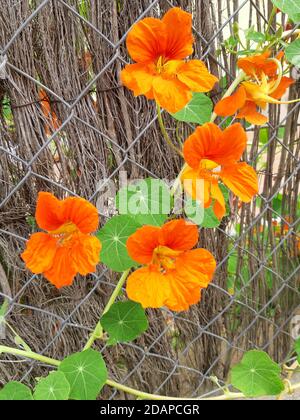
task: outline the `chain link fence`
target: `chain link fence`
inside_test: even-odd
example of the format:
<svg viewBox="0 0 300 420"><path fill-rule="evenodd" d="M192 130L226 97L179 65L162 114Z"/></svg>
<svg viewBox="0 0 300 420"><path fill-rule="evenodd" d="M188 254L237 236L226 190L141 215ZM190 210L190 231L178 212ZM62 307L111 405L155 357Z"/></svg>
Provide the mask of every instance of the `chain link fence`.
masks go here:
<svg viewBox="0 0 300 420"><path fill-rule="evenodd" d="M58 293L43 279L29 274L20 258L27 237L36 230L34 215L37 192L50 191L60 198L70 195L81 196L96 204L111 181L118 187L119 171L127 171L131 179L150 177L175 179L183 163L164 143L160 133L154 106L142 98L135 98L120 85L119 72L129 60L125 44L126 36L133 23L147 16L160 16L173 5L194 13L195 55L205 61L213 74L229 85L236 75L236 57L227 54L224 42L232 35L233 22L246 29L253 25L262 32L272 8L271 2L246 0L220 1L116 0L0 0L0 288L5 318L10 326L0 331L3 344L11 345L17 331L34 351L60 359L81 349L97 321L117 281L117 276L103 267L87 279L78 278L73 286ZM300 177L299 103L286 107L270 106L268 125L263 129L248 127L249 145L245 159L257 169L260 179L260 196L250 205L242 205L231 197L231 213L216 230L201 229L201 244L214 254L218 262L218 269L212 285L204 295L203 301L186 313L176 314L163 310L148 310L150 329L138 342L112 347L97 343L99 349L104 355L112 377L123 384L136 387L147 392L186 397L215 395L218 391L210 377L217 376L224 384L231 366L249 349L261 348L279 361L285 360L299 331L300 302L299 281L299 208L298 197ZM0 355L0 383L17 379L30 384L34 378L44 375L47 367L35 362ZM184 139L194 127L177 126L165 115L168 132L175 137L175 129ZM299 80L289 91L290 100L300 97ZM105 398L123 398L126 396L106 388ZM221 96L222 90L219 84L211 95L215 103ZM99 208L103 225L109 216Z"/></svg>

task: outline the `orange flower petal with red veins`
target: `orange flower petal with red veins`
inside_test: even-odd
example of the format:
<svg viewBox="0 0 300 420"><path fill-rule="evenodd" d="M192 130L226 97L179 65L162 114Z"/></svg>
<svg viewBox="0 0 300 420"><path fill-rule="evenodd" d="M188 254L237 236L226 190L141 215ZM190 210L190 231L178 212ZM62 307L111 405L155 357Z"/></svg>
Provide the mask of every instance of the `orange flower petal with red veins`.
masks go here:
<svg viewBox="0 0 300 420"><path fill-rule="evenodd" d="M225 185L236 195L244 202L247 203L251 202L252 198L258 193L258 177L256 171L252 167L245 163L240 163L228 166L223 168L220 174L222 180Z"/></svg>
<svg viewBox="0 0 300 420"><path fill-rule="evenodd" d="M234 115L237 111L245 105L246 101L246 91L244 87L240 86L234 94L229 97L223 99L216 104L215 108L215 112L218 116L227 117Z"/></svg>
<svg viewBox="0 0 300 420"><path fill-rule="evenodd" d="M218 184L217 183L213 183L211 189L211 196L214 201L215 199L214 208L214 212L218 219L221 221L226 213L226 203L222 192Z"/></svg>
<svg viewBox="0 0 300 420"><path fill-rule="evenodd" d="M255 103L253 102L247 101L245 105L240 111L237 116L238 119L244 119L251 124L258 125L263 125L267 123L268 122L268 118L262 114L257 111L257 107Z"/></svg>
<svg viewBox="0 0 300 420"><path fill-rule="evenodd" d="M133 301L141 303L144 308L160 308L164 306L166 301L170 294L170 276L162 273L155 266L141 268L130 275L127 281L126 291L129 299Z"/></svg>
<svg viewBox="0 0 300 420"><path fill-rule="evenodd" d="M187 167L183 172L181 176L181 180L183 184L184 189L189 196L200 203L206 208L210 207L211 203L210 189L211 183L202 179L200 179L198 175L198 171L195 170L189 167Z"/></svg>
<svg viewBox="0 0 300 420"><path fill-rule="evenodd" d="M182 62L177 71L177 76L179 80L187 86L193 92L198 92L198 93L211 91L216 83L218 82L218 78L211 74L208 70L206 66L202 61L198 60L192 60L188 62Z"/></svg>
<svg viewBox="0 0 300 420"><path fill-rule="evenodd" d="M85 235L79 233L73 240L72 247L72 258L74 265L74 267L79 274L85 276L96 271L96 267L100 260L100 254L102 247L101 243L97 238L93 236Z"/></svg>
<svg viewBox="0 0 300 420"><path fill-rule="evenodd" d="M72 255L72 248L66 247L58 247L54 258L52 267L44 272L44 276L57 288L60 289L60 288L72 285L77 272L76 268L73 262Z"/></svg>
<svg viewBox="0 0 300 420"><path fill-rule="evenodd" d="M184 108L188 104L192 98L192 93L188 87L177 79L173 77L168 77L158 76L153 79L153 92L154 98L159 105L160 106L170 113L174 113L178 112Z"/></svg>
<svg viewBox="0 0 300 420"><path fill-rule="evenodd" d="M175 60L181 60L193 54L193 48L194 38L192 32L192 15L188 13L177 7L176 7L169 10L165 15L161 21L166 25L166 33L167 37L166 42L166 58L169 60L177 59Z"/></svg>
<svg viewBox="0 0 300 420"><path fill-rule="evenodd" d="M203 288L207 288L213 277L216 267L216 261L209 251L202 249L197 249L195 250L186 252L177 258L175 270L169 273L170 281L170 287L171 291L169 296L165 303L168 308L174 311L186 311L190 306L199 302L201 298L201 291Z"/></svg>
<svg viewBox="0 0 300 420"><path fill-rule="evenodd" d="M135 24L130 31L127 38L127 47L129 54L133 60L138 63L148 63L153 62L165 54L167 42L167 31L166 24L161 21L161 20L153 18L146 18Z"/></svg>
<svg viewBox="0 0 300 420"><path fill-rule="evenodd" d="M145 226L137 230L137 232L130 236L126 244L128 252L131 258L135 261L141 264L150 264L152 260L154 250L160 245L159 241L159 237L161 229L162 228L150 226Z"/></svg>
<svg viewBox="0 0 300 420"><path fill-rule="evenodd" d="M209 157L213 156L216 149L223 136L222 130L216 125L212 123L207 123L202 126L197 128L195 132L187 139L184 145L183 151L185 160L190 167L198 171L201 160L203 159L214 160Z"/></svg>
<svg viewBox="0 0 300 420"><path fill-rule="evenodd" d="M215 161L221 165L229 164L234 162L235 163L240 160L247 146L247 136L246 132L240 123L236 123L229 127L224 130L223 135L223 139L220 143L215 155L213 159L211 159Z"/></svg>
<svg viewBox="0 0 300 420"><path fill-rule="evenodd" d="M199 235L198 228L195 224L190 223L183 219L172 221L164 225L161 229L159 240L161 246L167 247L177 251L186 251L191 249L195 247L199 240Z"/></svg>
<svg viewBox="0 0 300 420"><path fill-rule="evenodd" d="M266 51L265 53L242 58L238 60L238 67L244 71L248 76L260 75L262 72L269 76L276 74L277 70L277 67L275 63L271 61L268 61L271 56L271 51Z"/></svg>
<svg viewBox="0 0 300 420"><path fill-rule="evenodd" d="M62 211L62 219L66 222L72 222L81 232L86 234L91 233L96 231L99 225L99 218L98 211L95 206L90 203L84 199L75 197L65 199L63 202Z"/></svg>
<svg viewBox="0 0 300 420"><path fill-rule="evenodd" d="M26 245L26 250L22 253L21 257L25 263L27 268L34 274L41 274L52 267L55 256L57 249L57 243L56 239L45 233L37 233L32 235Z"/></svg>
<svg viewBox="0 0 300 420"><path fill-rule="evenodd" d="M271 95L273 98L278 99L282 98L282 97L286 92L286 91L291 85L295 84L295 80L291 78L285 77L284 76L281 80L280 84L278 87Z"/></svg>
<svg viewBox="0 0 300 420"><path fill-rule="evenodd" d="M45 192L40 192L38 195L37 206L35 215L38 226L42 229L48 231L53 231L58 229L65 222L62 218L62 201L58 200L53 194Z"/></svg>
<svg viewBox="0 0 300 420"><path fill-rule="evenodd" d="M153 94L152 86L155 75L155 70L153 64L133 64L131 65L127 65L121 73L121 80L124 86L132 90L135 96L144 95L149 99L154 99Z"/></svg>

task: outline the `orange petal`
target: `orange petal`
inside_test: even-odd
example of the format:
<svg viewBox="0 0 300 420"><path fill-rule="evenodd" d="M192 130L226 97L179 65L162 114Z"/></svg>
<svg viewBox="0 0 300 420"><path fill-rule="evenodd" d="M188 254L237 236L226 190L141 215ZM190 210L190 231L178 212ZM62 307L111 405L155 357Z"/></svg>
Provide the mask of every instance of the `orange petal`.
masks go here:
<svg viewBox="0 0 300 420"><path fill-rule="evenodd" d="M127 65L121 73L121 80L124 86L125 86L133 91L135 96L144 95L149 99L154 99L153 96L152 86L154 77L154 72L153 65L137 64L133 64L131 65Z"/></svg>
<svg viewBox="0 0 300 420"><path fill-rule="evenodd" d="M58 200L53 194L45 192L40 192L38 196L36 212L36 220L39 227L44 230L49 231L53 231L58 229L65 222L62 218L62 201Z"/></svg>
<svg viewBox="0 0 300 420"><path fill-rule="evenodd" d="M178 257L176 261L176 267L175 271L169 273L172 278L170 282L171 292L166 304L169 309L176 311L183 311L188 309L190 305L196 304L200 301L201 293L201 289L207 288L213 277L216 267L216 261L209 251L202 249L197 249L185 253Z"/></svg>
<svg viewBox="0 0 300 420"><path fill-rule="evenodd" d="M222 180L227 187L244 202L247 203L251 202L252 198L258 193L258 177L256 171L252 167L245 163L237 163L239 164L228 166L223 168L220 175Z"/></svg>
<svg viewBox="0 0 300 420"><path fill-rule="evenodd" d="M186 140L183 151L185 160L192 169L198 170L201 160L203 159L214 160L209 157L213 155L215 151L222 139L223 135L222 130L215 124L211 123L207 123L202 126L197 128L195 132Z"/></svg>
<svg viewBox="0 0 300 420"><path fill-rule="evenodd" d="M138 270L129 276L126 289L129 299L141 303L144 308L160 308L164 306L167 298L170 294L170 285L169 276L159 272L157 268L152 266L153 267L145 267Z"/></svg>
<svg viewBox="0 0 300 420"><path fill-rule="evenodd" d="M255 55L239 59L238 62L238 67L243 70L246 74L250 76L254 76L255 74L260 75L262 72L269 76L270 76L277 72L277 67L275 63L267 60L271 57L271 51L267 51L262 54Z"/></svg>
<svg viewBox="0 0 300 420"><path fill-rule="evenodd" d="M177 7L176 7L169 10L165 15L162 20L166 27L167 40L166 41L166 57L169 61L175 59L180 60L184 59L189 56L193 54L193 47L194 39L192 33L192 15L188 13Z"/></svg>
<svg viewBox="0 0 300 420"><path fill-rule="evenodd" d="M44 271L44 276L55 286L59 289L63 287L72 285L74 279L77 273L77 271L73 262L72 255L72 247L58 247L52 265L49 269Z"/></svg>
<svg viewBox="0 0 300 420"><path fill-rule="evenodd" d="M247 136L246 132L240 123L236 123L229 127L224 130L223 135L223 139L221 143L220 141L219 147L213 159L215 161L221 165L224 165L230 162L236 162L240 160L247 146Z"/></svg>
<svg viewBox="0 0 300 420"><path fill-rule="evenodd" d="M216 215L219 220L222 220L224 216L226 213L226 203L222 192L218 184L216 183L212 183L211 192L212 199L215 200L214 209L214 211Z"/></svg>
<svg viewBox="0 0 300 420"><path fill-rule="evenodd" d="M262 125L266 124L267 121L268 123L268 118L262 114L257 111L257 107L255 103L253 102L247 101L245 105L240 111L237 116L238 119L244 119L251 124L258 125Z"/></svg>
<svg viewBox="0 0 300 420"><path fill-rule="evenodd" d="M138 63L148 63L153 62L165 53L166 48L167 36L166 31L167 33L166 25L161 20L153 18L147 18L135 24L129 33L127 39L127 48L130 55L133 60Z"/></svg>
<svg viewBox="0 0 300 420"><path fill-rule="evenodd" d="M210 207L211 202L210 189L210 182L204 181L206 180L198 178L198 172L188 166L183 172L181 176L181 181L182 181L185 192L193 199L197 201L201 204L206 208Z"/></svg>
<svg viewBox="0 0 300 420"><path fill-rule="evenodd" d="M214 112L219 116L226 117L234 115L237 111L245 105L246 99L246 92L244 87L240 86L234 94L228 97L223 99L216 104Z"/></svg>
<svg viewBox="0 0 300 420"><path fill-rule="evenodd" d="M282 97L286 92L286 91L289 87L295 83L295 80L291 78L285 77L284 76L281 80L280 84L278 87L271 95L273 98L278 99L282 98Z"/></svg>
<svg viewBox="0 0 300 420"><path fill-rule="evenodd" d="M86 235L82 234L78 234L73 240L72 249L72 257L74 265L74 269L80 274L85 276L96 271L96 267L100 260L100 254L102 247L101 242L94 236Z"/></svg>
<svg viewBox="0 0 300 420"><path fill-rule="evenodd" d="M212 90L214 86L218 81L217 77L211 74L203 62L199 60L192 60L188 62L183 62L177 71L177 76L179 80L187 86L194 92L208 92Z"/></svg>
<svg viewBox="0 0 300 420"><path fill-rule="evenodd" d="M164 225L161 230L160 239L160 245L165 246L174 250L179 251L186 251L191 249L197 245L199 238L199 234L197 225L190 223L183 219L172 221Z"/></svg>
<svg viewBox="0 0 300 420"><path fill-rule="evenodd" d="M174 78L170 78L159 76L154 79L153 84L153 89L154 97L157 103L163 108L170 113L174 113L178 112L184 108L188 104L192 98L192 93L189 88L178 80Z"/></svg>
<svg viewBox="0 0 300 420"><path fill-rule="evenodd" d="M66 222L71 222L76 225L81 232L86 234L91 233L96 231L99 225L99 217L97 208L90 203L84 199L75 197L65 199L63 202L62 213L62 219Z"/></svg>
<svg viewBox="0 0 300 420"><path fill-rule="evenodd" d="M56 252L57 249L56 240L49 235L45 233L37 233L32 235L26 245L26 249L21 256L26 265L29 270L35 274L41 274L45 271L52 267Z"/></svg>
<svg viewBox="0 0 300 420"><path fill-rule="evenodd" d="M141 264L150 264L152 260L154 251L159 245L159 235L162 228L150 226L145 226L136 231L137 232L130 236L127 242L127 249L130 256L133 260Z"/></svg>

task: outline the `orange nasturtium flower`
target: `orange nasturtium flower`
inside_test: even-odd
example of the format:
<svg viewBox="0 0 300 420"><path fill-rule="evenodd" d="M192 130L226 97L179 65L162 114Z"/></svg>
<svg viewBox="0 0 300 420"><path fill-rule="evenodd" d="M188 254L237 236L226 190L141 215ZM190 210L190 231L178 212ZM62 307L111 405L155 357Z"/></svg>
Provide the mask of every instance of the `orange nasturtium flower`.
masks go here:
<svg viewBox="0 0 300 420"><path fill-rule="evenodd" d="M32 235L27 243L26 249L22 255L22 258L26 264L27 268L35 274L42 274L54 285L58 288L71 285L77 273L82 275L86 275L95 271L100 259L101 243L96 237L90 234L98 229L99 220L98 211L92 204L81 198L68 198L62 201L59 200L50 193L43 192L39 193L36 212L36 220L39 227L46 232L36 233Z"/></svg>
<svg viewBox="0 0 300 420"><path fill-rule="evenodd" d="M152 100L171 113L176 113L185 107L192 98L192 92L209 92L214 86L218 79L210 73L204 63L199 60L184 61L187 57L193 54L192 15L178 8L173 8L166 13L162 20L154 18L147 18L135 24L127 37L127 48L130 55L135 64L127 65L121 74L122 83L134 92L135 96L143 95Z"/></svg>
<svg viewBox="0 0 300 420"><path fill-rule="evenodd" d="M192 249L197 245L199 238L198 227L181 219L169 222L162 227L144 226L129 238L127 242L127 249L132 259L144 266L129 276L127 283L127 294L131 300L141 303L144 308L160 308L165 306L174 311L185 311L192 305L198 303L201 298L201 290L207 288L213 277L216 267L216 261L210 252L204 249Z"/></svg>
<svg viewBox="0 0 300 420"><path fill-rule="evenodd" d="M231 116L237 113L236 118L241 119L245 118L247 122L257 125L264 125L269 119L259 112L256 108L266 109L267 104L276 104L285 103L279 101L289 87L294 83L293 79L278 74L279 65L279 61L283 56L282 52L274 59L270 58L272 53L268 51L262 54L243 58L238 61L238 67L244 71L248 78L247 81L242 82L234 94L229 97L223 99L215 106L215 113L220 116L225 117Z"/></svg>
<svg viewBox="0 0 300 420"><path fill-rule="evenodd" d="M253 197L258 193L258 178L254 169L245 162L239 162L247 146L247 138L246 133L242 126L238 123L231 126L223 131L216 125L212 123L208 123L196 129L196 131L185 141L183 152L187 166L183 172L181 178L186 192L194 199L202 203L206 209L214 203L214 211L219 220L224 217L226 210L226 205L225 200L219 185L219 181L222 181L233 193L239 197L242 202L249 203Z"/></svg>

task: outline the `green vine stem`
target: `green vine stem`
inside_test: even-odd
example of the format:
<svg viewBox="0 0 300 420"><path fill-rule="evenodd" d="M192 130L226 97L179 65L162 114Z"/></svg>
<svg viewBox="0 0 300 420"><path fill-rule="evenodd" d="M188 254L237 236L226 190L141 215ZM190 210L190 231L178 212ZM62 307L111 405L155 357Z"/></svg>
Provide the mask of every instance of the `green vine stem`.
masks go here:
<svg viewBox="0 0 300 420"><path fill-rule="evenodd" d="M195 401L199 400L214 401L235 400L244 399L247 397L243 393L239 393L231 392L226 389L224 392L224 394L216 397L206 398L178 398L166 396L152 394L140 391L126 386L109 379L106 381L106 385L113 388L126 393L134 396L140 399L147 400L162 400L166 401L171 400L186 400ZM35 360L48 365L56 367L60 366L61 362L55 359L49 358L33 352L28 352L4 346L0 346L0 354L4 353L22 357L28 359ZM300 382L293 385L289 383L285 390L281 395L281 398L288 394L292 393L300 389Z"/></svg>
<svg viewBox="0 0 300 420"><path fill-rule="evenodd" d="M108 302L103 311L102 315L106 314L110 309L115 302L121 291L126 281L131 270L129 269L123 273L114 290ZM101 321L99 321L97 325L84 348L84 350L86 350L90 349L96 340L104 338L103 337L103 330L101 325Z"/></svg>
<svg viewBox="0 0 300 420"><path fill-rule="evenodd" d="M170 147L178 154L182 157L183 157L183 154L181 150L174 145L167 132L162 116L161 108L157 103L157 111L158 119L161 131L165 140Z"/></svg>

